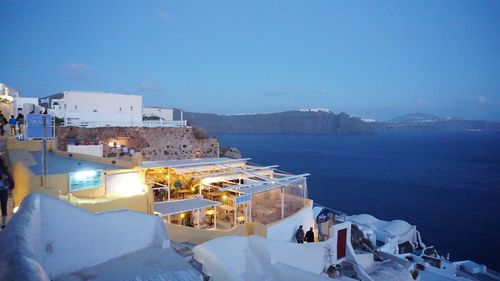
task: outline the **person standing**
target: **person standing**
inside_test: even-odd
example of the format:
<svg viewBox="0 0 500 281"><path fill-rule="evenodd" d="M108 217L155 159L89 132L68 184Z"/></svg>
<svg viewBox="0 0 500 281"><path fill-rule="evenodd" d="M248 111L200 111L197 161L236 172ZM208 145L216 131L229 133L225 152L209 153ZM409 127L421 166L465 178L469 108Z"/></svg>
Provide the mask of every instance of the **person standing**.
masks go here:
<svg viewBox="0 0 500 281"><path fill-rule="evenodd" d="M16 118L17 123L19 130L18 129L19 134L22 134L22 131L24 123L24 115L21 113L20 112Z"/></svg>
<svg viewBox="0 0 500 281"><path fill-rule="evenodd" d="M3 136L5 132L4 127L8 122L7 121L2 112L0 110L0 130L1 136Z"/></svg>
<svg viewBox="0 0 500 281"><path fill-rule="evenodd" d="M2 229L5 227L7 219L7 209L8 193L9 185L8 176L2 169L0 177L0 207L2 215L2 223L1 227Z"/></svg>
<svg viewBox="0 0 500 281"><path fill-rule="evenodd" d="M314 241L314 234L313 227L310 227L310 230L306 232L305 237L305 241L308 243L313 243Z"/></svg>
<svg viewBox="0 0 500 281"><path fill-rule="evenodd" d="M303 226L301 224L295 234L295 237L297 241L297 243L302 244L304 243L304 237L305 235L303 230Z"/></svg>
<svg viewBox="0 0 500 281"><path fill-rule="evenodd" d="M9 120L10 132L12 136L15 136L16 134L16 129L17 121L14 117L12 114Z"/></svg>

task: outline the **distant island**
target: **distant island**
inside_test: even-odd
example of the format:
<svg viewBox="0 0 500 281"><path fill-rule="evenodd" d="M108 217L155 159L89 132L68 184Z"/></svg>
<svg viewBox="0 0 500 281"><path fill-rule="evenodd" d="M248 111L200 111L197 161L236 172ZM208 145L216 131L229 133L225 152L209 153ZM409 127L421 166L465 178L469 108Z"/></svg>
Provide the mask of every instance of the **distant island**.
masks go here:
<svg viewBox="0 0 500 281"><path fill-rule="evenodd" d="M386 122L377 122L377 131L420 131L425 130L448 131L487 131L500 132L500 122L494 122L482 120L464 120L449 118L442 118L434 115L423 113L412 113L396 117Z"/></svg>
<svg viewBox="0 0 500 281"><path fill-rule="evenodd" d="M399 116L388 121L382 122L370 119L362 119L343 112L336 114L327 109L303 109L299 110L271 113L264 113L229 115L209 113L184 112L184 117L191 125L205 129L210 134L224 133L245 134L333 134L338 135L361 134L369 134L387 131L420 131L424 130L447 131L493 131L500 132L500 122L493 122L481 120L464 120L445 118L423 113L413 113Z"/></svg>

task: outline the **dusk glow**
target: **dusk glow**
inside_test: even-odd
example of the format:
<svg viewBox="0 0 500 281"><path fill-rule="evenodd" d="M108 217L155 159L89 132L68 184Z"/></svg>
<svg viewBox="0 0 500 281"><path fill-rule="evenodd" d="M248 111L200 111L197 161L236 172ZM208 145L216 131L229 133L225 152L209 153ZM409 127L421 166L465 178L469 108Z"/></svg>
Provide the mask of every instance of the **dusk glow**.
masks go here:
<svg viewBox="0 0 500 281"><path fill-rule="evenodd" d="M337 113L342 111L365 118L384 120L409 112L423 112L445 117L468 119L500 120L500 1L399 1L367 2L335 1L309 2L195 2L129 1L4 1L0 2L0 81L15 87L25 96L41 97L67 90L94 90L144 95L144 104L183 108L187 111L229 114L281 111L304 108L328 108Z"/></svg>

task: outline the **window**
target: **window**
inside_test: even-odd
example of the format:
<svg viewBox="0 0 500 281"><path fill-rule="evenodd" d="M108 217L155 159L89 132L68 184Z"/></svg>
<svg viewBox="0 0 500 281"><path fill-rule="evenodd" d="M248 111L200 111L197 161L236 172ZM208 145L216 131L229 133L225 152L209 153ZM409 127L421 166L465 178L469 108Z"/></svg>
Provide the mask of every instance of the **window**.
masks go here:
<svg viewBox="0 0 500 281"><path fill-rule="evenodd" d="M76 111L77 108L77 105L74 106Z"/></svg>
<svg viewBox="0 0 500 281"><path fill-rule="evenodd" d="M133 111L133 106L132 107L131 105L130 110Z"/></svg>

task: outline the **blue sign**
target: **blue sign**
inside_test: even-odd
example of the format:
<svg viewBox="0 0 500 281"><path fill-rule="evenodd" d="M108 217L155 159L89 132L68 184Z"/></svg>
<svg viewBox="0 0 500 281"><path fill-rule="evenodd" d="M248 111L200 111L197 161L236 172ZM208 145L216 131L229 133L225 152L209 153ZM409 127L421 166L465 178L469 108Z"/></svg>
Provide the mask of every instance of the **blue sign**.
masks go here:
<svg viewBox="0 0 500 281"><path fill-rule="evenodd" d="M26 139L46 139L53 138L53 124L52 119L53 119L52 115L42 114L28 114L26 118Z"/></svg>
<svg viewBox="0 0 500 281"><path fill-rule="evenodd" d="M251 195L242 195L244 196L240 196L236 197L236 200L235 202L238 206L238 204L243 204L241 203L247 202L251 200Z"/></svg>
<svg viewBox="0 0 500 281"><path fill-rule="evenodd" d="M102 170L92 170L88 171L81 171L73 173L69 173L69 192L71 192L102 187Z"/></svg>

